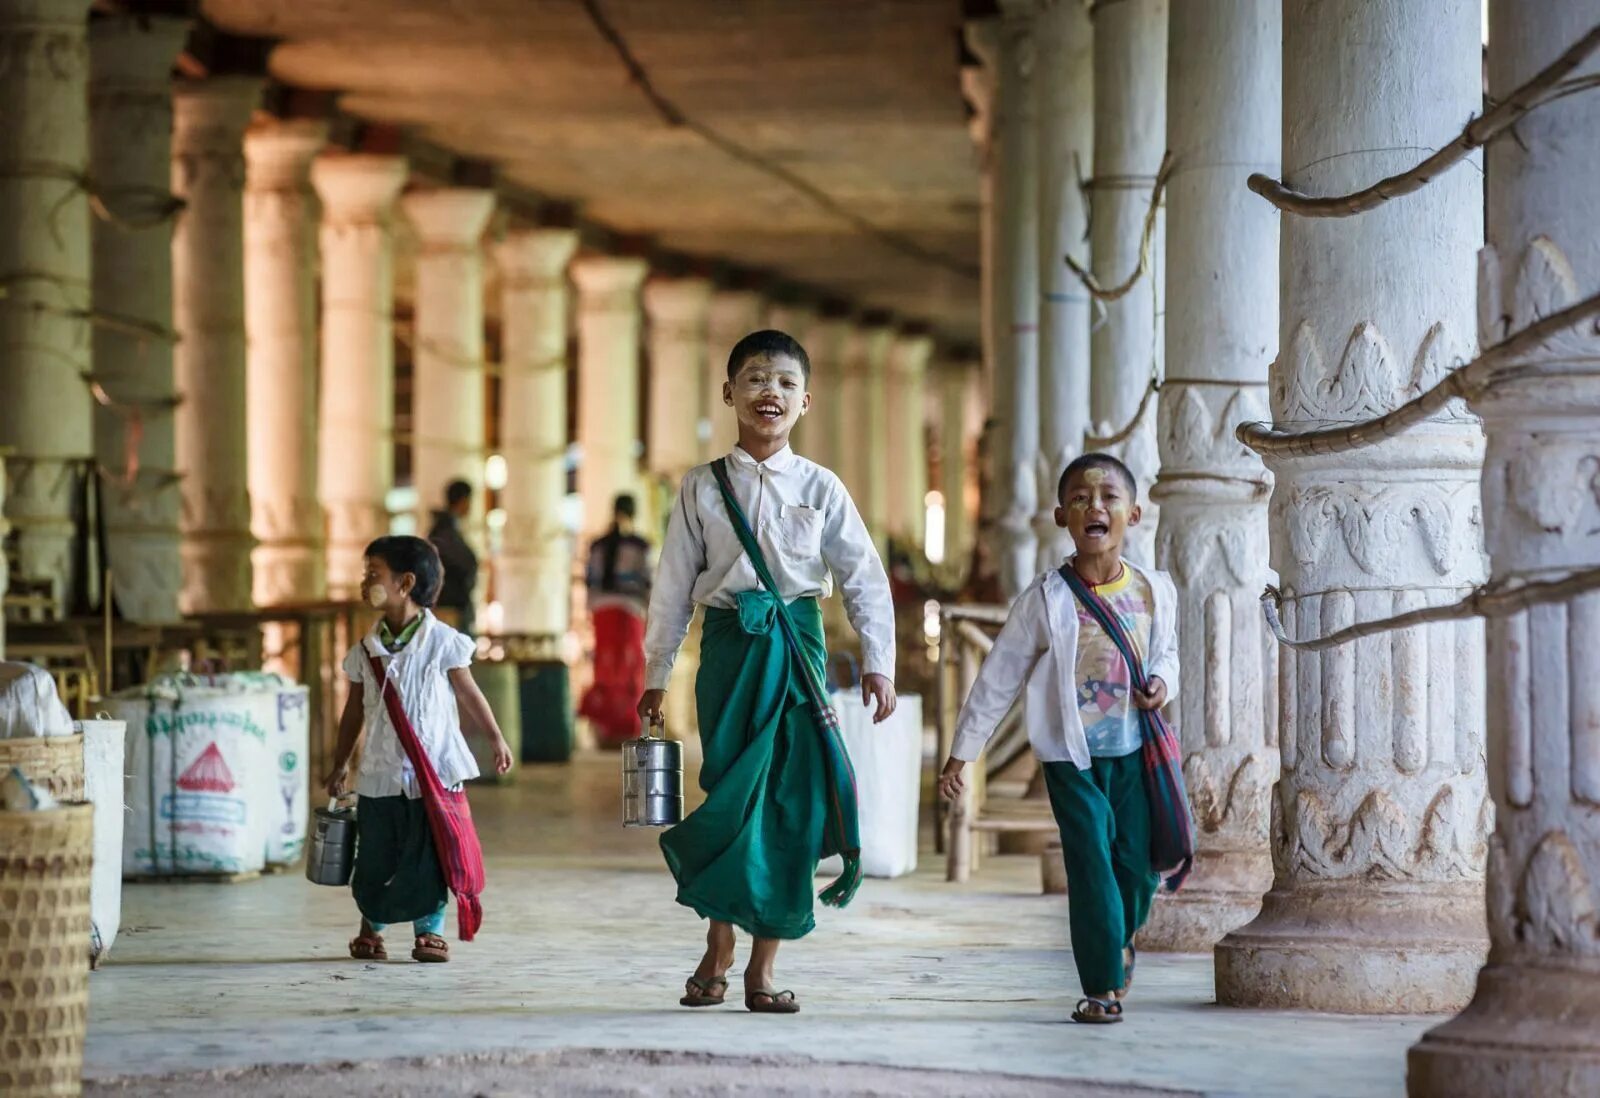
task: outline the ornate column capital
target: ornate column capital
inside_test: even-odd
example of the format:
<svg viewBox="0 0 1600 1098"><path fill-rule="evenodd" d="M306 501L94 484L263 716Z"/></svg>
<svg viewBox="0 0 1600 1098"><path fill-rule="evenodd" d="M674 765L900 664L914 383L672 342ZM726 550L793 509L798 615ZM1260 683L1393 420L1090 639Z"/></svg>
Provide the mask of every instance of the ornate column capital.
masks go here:
<svg viewBox="0 0 1600 1098"><path fill-rule="evenodd" d="M263 82L259 77L223 76L196 81L180 81L173 85L174 114L173 147L175 157L212 156L222 158L240 158L243 133L258 103Z"/></svg>
<svg viewBox="0 0 1600 1098"><path fill-rule="evenodd" d="M654 329L660 331L667 329L704 337L708 325L713 292L710 281L703 278L653 279L645 284L643 291L644 308Z"/></svg>
<svg viewBox="0 0 1600 1098"><path fill-rule="evenodd" d="M351 224L387 222L394 202L407 178L408 166L404 157L390 155L335 153L323 153L311 165L311 181L323 205L324 224Z"/></svg>
<svg viewBox="0 0 1600 1098"><path fill-rule="evenodd" d="M763 298L759 291L742 289L719 289L713 293L710 306L709 322L713 332L729 334L729 329L739 328L738 334L731 337L735 341L752 330L752 326L759 323L760 310Z"/></svg>
<svg viewBox="0 0 1600 1098"><path fill-rule="evenodd" d="M191 20L179 17L160 16L109 15L89 23L91 106L107 97L148 99L163 109L169 109L173 89L171 75L173 61L182 47L191 26Z"/></svg>
<svg viewBox="0 0 1600 1098"><path fill-rule="evenodd" d="M473 251L477 249L495 204L495 195L492 190L480 188L442 188L434 190L412 192L401 198L401 207L416 232L421 249L425 253Z"/></svg>
<svg viewBox="0 0 1600 1098"><path fill-rule="evenodd" d="M564 282L566 271L579 242L576 230L552 228L536 228L513 231L494 247L494 254L504 282L508 288L536 287L542 284Z"/></svg>
<svg viewBox="0 0 1600 1098"><path fill-rule="evenodd" d="M919 333L910 334L902 333L894 337L889 360L890 368L893 372L911 377L917 377L925 374L933 351L933 340L930 335Z"/></svg>
<svg viewBox="0 0 1600 1098"><path fill-rule="evenodd" d="M631 312L638 308L641 286L649 270L647 261L636 257L591 256L578 259L571 267L571 276L578 290L580 312L587 313Z"/></svg>
<svg viewBox="0 0 1600 1098"><path fill-rule="evenodd" d="M247 172L246 185L248 190L271 191L300 191L308 186L312 161L327 143L328 124L323 120L295 119L257 123L246 130L243 141Z"/></svg>

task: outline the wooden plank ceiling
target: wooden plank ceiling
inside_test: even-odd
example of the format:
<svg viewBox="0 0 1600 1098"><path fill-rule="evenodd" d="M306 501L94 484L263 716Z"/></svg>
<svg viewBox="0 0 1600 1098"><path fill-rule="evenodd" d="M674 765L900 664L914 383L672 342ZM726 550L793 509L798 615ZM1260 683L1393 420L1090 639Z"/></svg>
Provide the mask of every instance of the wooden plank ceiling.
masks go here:
<svg viewBox="0 0 1600 1098"><path fill-rule="evenodd" d="M273 77L291 86L337 91L341 110L368 121L401 126L459 155L493 163L502 179L555 201L573 203L584 218L671 250L748 269L863 309L887 310L903 321L925 323L947 341L969 345L978 339L978 175L958 79L961 4L954 0L516 0L202 0L203 15L224 32L277 39L269 64ZM612 26L655 90L691 122L674 126L645 93L595 19ZM825 194L835 209L716 145L719 135Z"/></svg>

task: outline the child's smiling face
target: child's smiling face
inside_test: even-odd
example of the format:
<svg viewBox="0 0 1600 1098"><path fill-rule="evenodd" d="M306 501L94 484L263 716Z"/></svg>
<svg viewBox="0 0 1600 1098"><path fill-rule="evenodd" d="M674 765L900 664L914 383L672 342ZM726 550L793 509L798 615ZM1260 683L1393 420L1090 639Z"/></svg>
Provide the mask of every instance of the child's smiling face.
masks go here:
<svg viewBox="0 0 1600 1098"><path fill-rule="evenodd" d="M789 355L760 353L746 360L724 390L725 401L733 406L743 433L747 432L765 442L780 442L787 438L801 415L809 409L810 399L803 370L799 362Z"/></svg>
<svg viewBox="0 0 1600 1098"><path fill-rule="evenodd" d="M1127 528L1139 524L1142 511L1124 478L1111 468L1090 466L1073 474L1068 480L1055 515L1057 526L1068 530L1079 553L1096 555L1113 554L1119 557Z"/></svg>

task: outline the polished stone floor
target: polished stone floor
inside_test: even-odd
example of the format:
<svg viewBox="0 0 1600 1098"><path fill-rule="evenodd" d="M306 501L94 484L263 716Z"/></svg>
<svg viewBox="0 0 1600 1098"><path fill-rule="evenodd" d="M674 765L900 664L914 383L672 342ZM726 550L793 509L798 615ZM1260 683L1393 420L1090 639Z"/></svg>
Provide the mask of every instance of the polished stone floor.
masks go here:
<svg viewBox="0 0 1600 1098"><path fill-rule="evenodd" d="M593 1070L582 1050L666 1051L702 1064L707 1054L787 1065L787 1079L805 1078L795 1059L983 1074L968 1085L896 1082L863 1074L856 1093L993 1093L1003 1074L1062 1084L1029 1093L1080 1093L1076 1080L1212 1095L1401 1095L1405 1049L1434 1018L1377 1019L1230 1010L1214 1006L1209 957L1145 955L1124 1025L1080 1027L1067 1019L1077 992L1066 942L1065 900L1038 895L1037 859L991 858L969 886L946 885L937 859L927 854L918 873L895 881L869 881L851 909L821 912L819 932L780 956L781 983L799 993L805 1012L792 1018L758 1017L732 1006L692 1013L675 1005L683 979L699 956L703 924L676 904L652 834L617 825L616 757L586 757L570 767L533 768L513 786L472 790L489 862L485 928L445 966L352 962L344 950L357 918L347 893L284 875L236 885L129 885L120 935L107 965L94 975L85 1077L124 1093L204 1093L216 1083L157 1081L157 1076L252 1067L398 1058L485 1056L432 1062L450 1086L417 1075L411 1088L365 1089L359 1079L395 1079L380 1069L344 1073L328 1093L455 1093L481 1069L483 1094L565 1092L558 1070ZM649 1056L614 1056L613 1088L570 1093L735 1093L724 1082L740 1076L737 1061L699 1068ZM253 1072L225 1087L230 1094L324 1093L316 1072ZM762 1093L823 1093L766 1083Z"/></svg>

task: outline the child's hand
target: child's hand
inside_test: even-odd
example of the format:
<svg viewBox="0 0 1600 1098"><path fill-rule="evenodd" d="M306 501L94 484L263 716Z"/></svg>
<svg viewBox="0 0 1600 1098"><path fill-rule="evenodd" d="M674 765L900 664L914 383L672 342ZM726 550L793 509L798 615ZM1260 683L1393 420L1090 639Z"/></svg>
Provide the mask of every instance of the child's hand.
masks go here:
<svg viewBox="0 0 1600 1098"><path fill-rule="evenodd" d="M1143 691L1135 691L1134 695L1136 707L1143 710L1154 710L1159 709L1167 702L1168 688L1164 681L1159 677L1153 677L1147 680L1147 689Z"/></svg>
<svg viewBox="0 0 1600 1098"><path fill-rule="evenodd" d="M956 800L965 790L964 770L967 763L951 756L943 767L938 783L939 792L947 800Z"/></svg>
<svg viewBox="0 0 1600 1098"><path fill-rule="evenodd" d="M663 720L663 707L666 694L665 689L654 689L645 691L639 702L636 710L641 720L649 724L660 724Z"/></svg>
<svg viewBox="0 0 1600 1098"><path fill-rule="evenodd" d="M897 697L892 681L882 674L870 673L862 676L861 684L863 705L870 706L875 702L874 724L881 723L894 713L897 706Z"/></svg>
<svg viewBox="0 0 1600 1098"><path fill-rule="evenodd" d="M495 744L494 755L495 773L504 775L511 769L513 760L510 748L504 737L500 735Z"/></svg>
<svg viewBox="0 0 1600 1098"><path fill-rule="evenodd" d="M324 787L330 797L337 798L344 795L347 790L349 772L347 764L339 764L325 780Z"/></svg>

